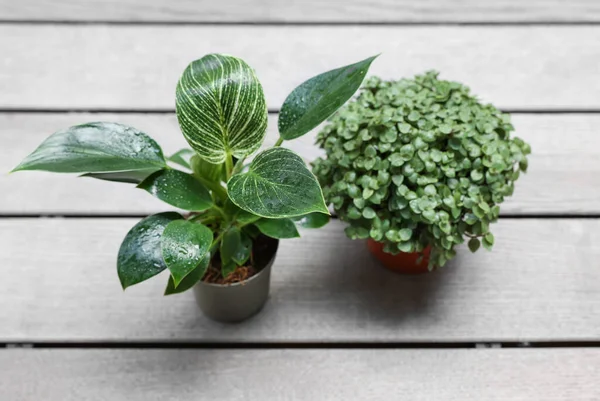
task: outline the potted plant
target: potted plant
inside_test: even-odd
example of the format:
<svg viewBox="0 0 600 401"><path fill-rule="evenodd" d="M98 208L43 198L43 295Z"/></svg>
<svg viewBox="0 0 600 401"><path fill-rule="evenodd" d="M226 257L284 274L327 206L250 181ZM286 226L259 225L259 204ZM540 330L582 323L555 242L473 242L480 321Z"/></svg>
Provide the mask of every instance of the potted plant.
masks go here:
<svg viewBox="0 0 600 401"><path fill-rule="evenodd" d="M188 212L185 216L177 212L159 213L143 219L128 232L120 248L117 261L118 275L123 289L148 279L167 269L170 273L165 294L180 293L193 287L198 305L207 316L220 321L240 321L260 311L268 296L271 269L279 239L299 237L296 225L319 227L328 221L328 211L318 182L299 156L280 145L283 141L298 138L317 126L347 101L359 87L374 57L312 77L292 91L281 107L278 123L280 137L274 146L259 153L246 165L245 160L259 150L265 136L267 125L267 107L262 87L254 71L241 59L226 55L211 54L191 63L184 71L176 87L176 112L181 131L192 149L183 149L166 160L159 145L147 135L132 127L108 122L95 122L74 126L53 134L12 171L41 170L62 173L82 173L85 177L131 183L174 207Z"/></svg>
<svg viewBox="0 0 600 401"><path fill-rule="evenodd" d="M409 273L424 272L443 265L456 255L455 247L467 239L470 250L474 252L481 246L491 249L495 241L489 225L498 219L501 204L506 196L510 196L521 171L527 171L527 156L531 149L523 140L510 136L513 129L509 115L488 104L483 104L470 94L468 88L458 83L439 80L437 72L429 72L409 80L387 81L374 77L367 80L358 97L338 111L318 135L317 143L326 151L326 158L318 158L313 165L313 171L322 185L326 202L332 204L338 217L349 224L345 232L351 239L368 239L368 247L386 266Z"/></svg>

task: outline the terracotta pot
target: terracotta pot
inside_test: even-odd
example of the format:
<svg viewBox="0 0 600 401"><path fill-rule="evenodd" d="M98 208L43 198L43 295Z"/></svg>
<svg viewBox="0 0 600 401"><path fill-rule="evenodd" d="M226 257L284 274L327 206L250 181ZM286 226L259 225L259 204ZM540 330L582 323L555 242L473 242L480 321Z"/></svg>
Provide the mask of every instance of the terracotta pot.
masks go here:
<svg viewBox="0 0 600 401"><path fill-rule="evenodd" d="M420 252L410 253L401 253L394 255L384 252L384 244L373 240L372 238L367 241L368 250L387 268L395 272L403 274L421 274L429 272L428 265L431 248L429 246L422 251L423 256L419 264L417 262L421 254Z"/></svg>

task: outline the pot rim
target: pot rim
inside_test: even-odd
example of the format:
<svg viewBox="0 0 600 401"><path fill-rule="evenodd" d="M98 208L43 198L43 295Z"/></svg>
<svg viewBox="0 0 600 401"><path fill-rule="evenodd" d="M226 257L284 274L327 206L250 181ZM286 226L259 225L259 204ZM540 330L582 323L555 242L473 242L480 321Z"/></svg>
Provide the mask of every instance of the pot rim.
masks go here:
<svg viewBox="0 0 600 401"><path fill-rule="evenodd" d="M255 274L251 277L245 280L240 282L224 284L210 283L205 282L201 280L196 283L196 285L201 285L211 287L225 288L236 287L246 285L263 274L266 271L271 268L275 258L278 250L279 239L273 239L276 243L274 252L268 262L259 272Z"/></svg>

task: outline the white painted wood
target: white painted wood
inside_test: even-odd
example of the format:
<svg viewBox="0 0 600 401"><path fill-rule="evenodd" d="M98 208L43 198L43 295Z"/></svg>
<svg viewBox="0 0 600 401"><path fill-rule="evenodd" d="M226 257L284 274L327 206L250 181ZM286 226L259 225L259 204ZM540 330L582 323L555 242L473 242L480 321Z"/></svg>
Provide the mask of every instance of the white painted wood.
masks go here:
<svg viewBox="0 0 600 401"><path fill-rule="evenodd" d="M174 114L92 114L0 113L0 187L0 214L131 214L150 213L165 210L168 206L130 185L105 182L89 179L78 179L74 176L34 172L22 172L10 175L4 174L16 165L52 132L76 124L91 121L116 121L140 128L158 140L168 155L187 145L180 132ZM531 143L533 149L529 173L521 177L517 184L515 194L502 207L502 213L519 214L556 213L600 213L600 115L533 115L515 114L513 119L517 135ZM314 133L285 144L299 153L308 161L313 160L322 153L314 144ZM265 145L272 145L277 139L276 116L272 115L269 122L269 129Z"/></svg>
<svg viewBox="0 0 600 401"><path fill-rule="evenodd" d="M123 292L118 281L115 264L118 247L125 234L137 220L131 219L1 219L0 228L0 341L32 342L39 341L182 341L235 342L355 341L366 342L395 341L421 342L450 341L508 341L599 340L600 330L600 219L505 219L493 227L497 245L492 253L482 250L474 254L461 247L458 257L445 268L430 275L414 277L394 274L379 266L367 251L364 243L345 239L342 222L334 221L321 230L303 231L303 238L282 241L273 270L270 300L259 315L241 324L218 324L205 319L196 307L191 292L162 298L168 272Z"/></svg>
<svg viewBox="0 0 600 401"><path fill-rule="evenodd" d="M600 60L600 27L591 26L427 27L394 26L201 26L36 25L9 24L0 26L1 71L0 76L0 108L93 109L173 109L175 84L188 62L212 52L230 53L243 58L255 68L264 86L270 108L277 109L291 90L306 79L319 73L382 52L381 56L373 65L371 73L387 78L407 77L431 69L440 69L443 78L461 81L471 86L475 94L504 108L517 109L600 108L600 81L597 77Z"/></svg>
<svg viewBox="0 0 600 401"><path fill-rule="evenodd" d="M13 401L50 400L72 401L91 400L133 401L194 400L299 400L355 400L368 401L396 399L418 401L505 401L548 400L590 401L598 399L598 382L600 378L600 351L596 349L475 349L375 350L167 350L8 350L0 351L0 369L4 372L0 384L0 398Z"/></svg>
<svg viewBox="0 0 600 401"><path fill-rule="evenodd" d="M238 0L219 2L203 0L88 0L84 2L75 0L54 0L51 4L42 0L22 0L16 1L2 0L0 4L0 20L117 21L137 21L230 22L523 22L552 21L571 22L600 20L600 6L595 0L530 0L526 1L512 0L480 1L475 0L451 1L432 0L424 1L396 0L295 0L291 1L265 0L258 1Z"/></svg>

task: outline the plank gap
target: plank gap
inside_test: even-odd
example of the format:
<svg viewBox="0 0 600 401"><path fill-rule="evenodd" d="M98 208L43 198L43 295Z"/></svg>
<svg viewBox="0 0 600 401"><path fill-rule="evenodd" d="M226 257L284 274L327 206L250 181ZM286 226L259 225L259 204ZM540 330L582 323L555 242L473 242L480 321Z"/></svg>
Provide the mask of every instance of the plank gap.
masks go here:
<svg viewBox="0 0 600 401"><path fill-rule="evenodd" d="M123 341L59 342L10 342L0 343L0 349L12 349L16 348L35 349L486 349L509 348L600 348L600 341L555 341L533 342L447 342L337 342L333 343L327 342L260 342L236 343L216 342L176 341L135 341L127 342Z"/></svg>
<svg viewBox="0 0 600 401"><path fill-rule="evenodd" d="M509 27L552 26L600 26L600 21L590 20L566 21L553 20L519 21L504 20L496 21L491 20L473 21L371 21L350 20L346 21L274 21L266 20L246 21L242 20L234 21L170 21L164 20L130 21L100 20L91 21L79 20L54 20L0 19L0 25L59 25L82 26L92 25L119 26L277 26L310 26L320 27L325 26L332 27L339 26L343 27L368 26L429 27L433 26L446 27L500 27L505 26Z"/></svg>

